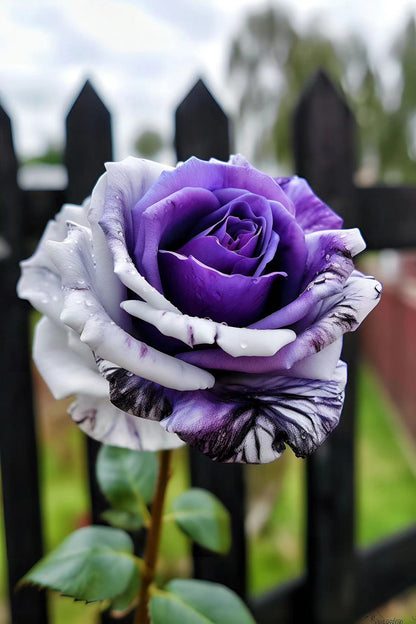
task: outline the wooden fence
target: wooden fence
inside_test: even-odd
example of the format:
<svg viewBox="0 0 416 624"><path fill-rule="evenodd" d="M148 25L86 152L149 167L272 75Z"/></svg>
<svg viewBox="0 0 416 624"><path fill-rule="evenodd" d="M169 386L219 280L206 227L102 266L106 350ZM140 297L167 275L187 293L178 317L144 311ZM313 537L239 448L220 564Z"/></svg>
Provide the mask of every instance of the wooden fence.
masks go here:
<svg viewBox="0 0 416 624"><path fill-rule="evenodd" d="M12 624L46 624L48 620L44 594L30 588L14 593L15 584L42 554L42 545L36 445L27 332L29 306L15 297L19 260L27 255L29 241L39 237L48 219L52 217L64 201L80 202L89 194L106 161L112 159L111 117L92 87L87 81L67 116L65 162L68 173L68 187L64 190L20 190L16 182L17 164L14 152L10 119L0 108L0 212L2 244L10 247L12 253L0 260L1 297L0 338L3 351L0 366L0 446ZM354 539L354 456L355 382L358 347L356 338L348 336L343 354L349 363L349 387L340 427L307 462L307 526L306 547L307 569L306 576L278 587L260 599L248 601L258 624L282 624L308 622L312 624L349 624L416 583L416 526L366 550L357 550ZM297 173L307 178L316 192L344 217L347 226L360 225L370 249L416 247L416 189L396 187L356 188L353 183L354 165L354 118L341 96L323 73L318 73L303 92L294 115L293 147ZM244 529L244 466L214 464L199 454L191 452L191 476L193 485L210 488L225 504L232 514L233 546L230 556L220 557L194 548L195 577L226 583L246 599L246 545ZM199 80L177 109L175 143L178 159L183 160L192 155L227 159L230 150L228 120L203 83ZM89 439L88 447L92 517L96 523L105 504L96 484L93 470L98 444ZM104 614L101 621L106 624L114 621ZM138 552L142 545L140 536L135 542ZM131 616L118 622L131 623Z"/></svg>

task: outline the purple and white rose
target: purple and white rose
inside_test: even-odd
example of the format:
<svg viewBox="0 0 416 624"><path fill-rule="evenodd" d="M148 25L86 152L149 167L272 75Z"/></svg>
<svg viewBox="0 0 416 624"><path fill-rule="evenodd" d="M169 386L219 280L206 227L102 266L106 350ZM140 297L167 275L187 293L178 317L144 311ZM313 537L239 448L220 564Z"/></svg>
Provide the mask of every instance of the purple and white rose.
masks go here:
<svg viewBox="0 0 416 624"><path fill-rule="evenodd" d="M34 255L23 263L18 292L44 315L36 328L33 358L56 398L77 394L70 415L88 435L109 444L144 450L171 448L187 442L217 461L263 463L279 458L287 443L298 456L305 456L321 444L338 423L343 403L347 366L339 360L344 332L354 330L379 300L381 289L379 282L356 271L351 258L366 247L358 229L342 230L342 219L314 195L306 181L297 177L273 179L252 167L240 156L233 156L228 163L190 159L174 168L134 158L110 164L83 206L66 205L48 226Z"/></svg>

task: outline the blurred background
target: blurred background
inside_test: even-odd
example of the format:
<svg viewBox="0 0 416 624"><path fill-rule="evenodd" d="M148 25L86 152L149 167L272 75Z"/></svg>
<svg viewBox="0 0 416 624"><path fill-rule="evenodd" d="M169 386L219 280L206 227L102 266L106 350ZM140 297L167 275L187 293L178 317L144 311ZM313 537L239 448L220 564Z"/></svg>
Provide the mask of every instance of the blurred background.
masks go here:
<svg viewBox="0 0 416 624"><path fill-rule="evenodd" d="M253 0L162 1L104 0L19 1L3 0L0 6L0 102L12 119L21 188L65 188L66 182L63 154L65 115L86 79L90 79L112 114L116 160L132 154L173 163L173 111L200 75L233 122L233 150L242 152L252 163L274 175L293 174L293 160L290 148L292 111L306 82L316 70L323 67L342 90L358 122L356 184L416 184L416 8L413 0L310 0L261 3ZM364 256L362 266L386 284L382 302L361 330L365 357L360 366L357 438L357 544L365 546L416 522L416 357L413 352L416 336L416 257L412 251L386 250ZM250 496L247 520L249 540L249 589L257 594L304 571L305 465L289 451L271 466L250 467L247 473ZM47 549L56 546L69 532L89 522L84 440L65 412L68 403L54 401L34 371L38 413L44 534ZM186 574L190 570L189 547L173 526L165 535L163 574ZM54 624L95 622L96 606L84 607L66 599L50 598ZM378 610L379 621L396 618L411 622L416 613L416 592L410 592ZM7 620L4 532L0 524L1 569L0 623ZM171 488L171 496L185 486L189 478L183 451L177 455L176 475Z"/></svg>

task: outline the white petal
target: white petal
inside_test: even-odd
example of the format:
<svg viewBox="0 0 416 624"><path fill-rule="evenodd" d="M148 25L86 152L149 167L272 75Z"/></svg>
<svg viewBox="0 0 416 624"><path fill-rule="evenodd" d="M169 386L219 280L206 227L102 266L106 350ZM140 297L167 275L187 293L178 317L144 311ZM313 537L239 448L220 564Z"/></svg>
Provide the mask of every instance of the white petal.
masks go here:
<svg viewBox="0 0 416 624"><path fill-rule="evenodd" d="M243 356L270 356L274 355L283 347L296 339L296 335L294 331L288 329L266 330L249 329L225 326L221 325L217 325L218 333L216 340L217 344L226 352L234 357Z"/></svg>
<svg viewBox="0 0 416 624"><path fill-rule="evenodd" d="M168 311L156 310L144 302L133 300L121 302L121 307L128 313L153 325L164 335L176 338L192 347L199 344L211 344L215 342L226 352L234 357L241 356L271 356L283 347L296 339L296 333L289 329L266 330L248 329L228 326L205 319Z"/></svg>
<svg viewBox="0 0 416 624"><path fill-rule="evenodd" d="M327 347L318 352L295 363L289 370L285 371L285 375L302 378L311 379L330 380L333 376L342 351L343 339L340 337Z"/></svg>
<svg viewBox="0 0 416 624"><path fill-rule="evenodd" d="M84 207L70 204L65 204L55 218L48 223L36 250L32 257L21 262L22 274L17 286L18 297L26 299L40 312L58 322L63 303L61 289L61 280L51 259L47 247L48 241L63 241L67 233L66 220L71 220L85 225L87 221Z"/></svg>
<svg viewBox="0 0 416 624"><path fill-rule="evenodd" d="M214 377L208 372L158 351L135 339L116 324L107 314L96 295L96 283L95 270L91 257L91 240L86 228L72 226L65 241L61 243L51 242L49 248L54 261L61 273L65 302L60 319L79 334L81 339L101 358L112 361L138 375L167 387L182 390L193 390L211 387L215 381Z"/></svg>
<svg viewBox="0 0 416 624"><path fill-rule="evenodd" d="M33 352L33 357L39 371L57 400L78 393L88 393L97 397L103 397L108 396L108 383L100 374L97 369L91 369L83 358L68 346L68 329L64 327L59 327L45 317L40 320L35 329Z"/></svg>
<svg viewBox="0 0 416 624"><path fill-rule="evenodd" d="M95 439L106 444L143 451L155 451L183 446L184 444L175 434L167 433L159 423L136 417L126 413L120 410L110 403L109 399L102 399L85 395L79 395L76 400L70 407L71 417L86 434Z"/></svg>

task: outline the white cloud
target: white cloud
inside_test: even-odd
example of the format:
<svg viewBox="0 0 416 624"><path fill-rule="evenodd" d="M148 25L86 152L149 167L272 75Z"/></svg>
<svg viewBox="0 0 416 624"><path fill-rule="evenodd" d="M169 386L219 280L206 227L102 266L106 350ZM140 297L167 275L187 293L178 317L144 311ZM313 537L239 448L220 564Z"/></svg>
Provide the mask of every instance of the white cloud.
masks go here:
<svg viewBox="0 0 416 624"><path fill-rule="evenodd" d="M263 6L256 0L177 0L173 4L160 0L64 0L3 0L0 4L0 98L15 122L17 149L24 154L37 152L50 142L63 141L64 116L85 78L90 77L113 114L117 157L125 156L132 148L132 141L141 129L148 126L160 127L172 135L172 116L175 106L201 74L226 108L232 112L235 107L226 79L225 62L230 39L242 21L245 12ZM406 14L413 5L412 0L329 0L304 0L297 2L282 0L301 28L318 12L322 12L321 25L336 37L350 27L360 29L372 45L375 55L381 54Z"/></svg>

